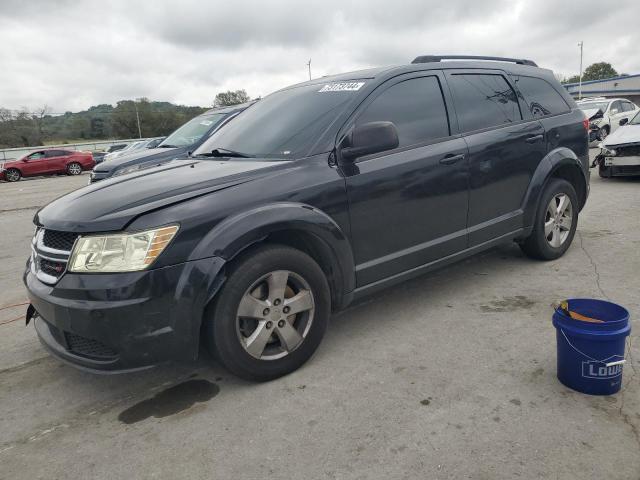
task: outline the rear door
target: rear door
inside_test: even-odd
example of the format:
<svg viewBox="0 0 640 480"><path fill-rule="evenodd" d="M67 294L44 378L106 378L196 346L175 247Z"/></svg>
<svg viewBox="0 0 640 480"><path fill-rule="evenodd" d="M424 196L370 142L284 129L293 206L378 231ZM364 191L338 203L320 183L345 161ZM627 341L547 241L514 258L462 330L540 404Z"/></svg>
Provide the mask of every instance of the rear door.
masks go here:
<svg viewBox="0 0 640 480"><path fill-rule="evenodd" d="M447 70L447 80L452 90L459 126L469 149L469 211L468 216L469 246L474 246L502 236L506 236L523 227L523 201L533 174L547 151L544 128L524 110L524 104L518 97L509 76L501 70L469 70Z"/></svg>
<svg viewBox="0 0 640 480"><path fill-rule="evenodd" d="M64 172L66 165L65 166L66 159L65 152L60 150L48 150L44 153L47 160L48 173L53 173Z"/></svg>
<svg viewBox="0 0 640 480"><path fill-rule="evenodd" d="M449 123L448 112L451 100L440 72L429 71L418 74L403 75L388 81L376 89L358 109L344 130L360 124L376 121L391 121L397 126L400 144L396 149L360 158L353 166L343 169L350 206L351 232L355 255L357 285L365 285L438 259L466 248L466 223L468 200L466 145Z"/></svg>

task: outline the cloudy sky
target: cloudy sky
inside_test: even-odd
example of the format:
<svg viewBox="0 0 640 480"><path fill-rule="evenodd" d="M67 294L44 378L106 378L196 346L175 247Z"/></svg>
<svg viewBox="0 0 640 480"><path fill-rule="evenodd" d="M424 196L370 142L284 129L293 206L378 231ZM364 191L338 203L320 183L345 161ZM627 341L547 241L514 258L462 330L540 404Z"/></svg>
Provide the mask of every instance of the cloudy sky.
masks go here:
<svg viewBox="0 0 640 480"><path fill-rule="evenodd" d="M408 63L420 53L458 53L526 57L567 76L579 72L579 40L585 41L585 65L598 61L610 61L619 72L640 73L640 0L477 0L365 0L361 1L307 0L197 0L162 1L0 0L0 107L33 110L47 103L54 112L77 111L96 104L141 97L183 104L210 106L217 91L245 88L251 97L263 96L279 88L308 78L306 63L310 57L313 77L371 66Z"/></svg>

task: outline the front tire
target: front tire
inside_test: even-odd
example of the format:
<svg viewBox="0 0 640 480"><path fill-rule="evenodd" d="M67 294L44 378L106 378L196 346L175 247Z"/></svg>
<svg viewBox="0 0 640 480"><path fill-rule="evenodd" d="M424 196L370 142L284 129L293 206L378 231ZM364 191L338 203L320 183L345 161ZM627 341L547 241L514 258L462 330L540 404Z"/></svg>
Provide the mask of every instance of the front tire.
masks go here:
<svg viewBox="0 0 640 480"><path fill-rule="evenodd" d="M602 178L611 178L612 176L612 167L608 166L599 165L598 172L599 176Z"/></svg>
<svg viewBox="0 0 640 480"><path fill-rule="evenodd" d="M66 168L67 174L73 176L78 175L82 173L82 167L79 163L75 162L73 162L68 164Z"/></svg>
<svg viewBox="0 0 640 480"><path fill-rule="evenodd" d="M574 187L566 180L553 177L543 191L536 214L532 233L520 246L524 253L533 258L543 260L553 260L562 256L570 246L576 231L578 219L578 201Z"/></svg>
<svg viewBox="0 0 640 480"><path fill-rule="evenodd" d="M604 141L607 137L609 133L609 127L607 126L603 126L605 127L600 128L598 132L597 137L599 141Z"/></svg>
<svg viewBox="0 0 640 480"><path fill-rule="evenodd" d="M265 381L274 379L296 370L310 358L320 344L327 327L331 309L330 291L325 275L316 262L304 252L285 246L264 246L247 253L233 263L227 278L212 307L206 312L204 334L206 347L228 370L246 380Z"/></svg>
<svg viewBox="0 0 640 480"><path fill-rule="evenodd" d="M22 176L20 171L14 168L10 168L6 170L5 175L5 179L9 182L16 182L20 180L21 176Z"/></svg>

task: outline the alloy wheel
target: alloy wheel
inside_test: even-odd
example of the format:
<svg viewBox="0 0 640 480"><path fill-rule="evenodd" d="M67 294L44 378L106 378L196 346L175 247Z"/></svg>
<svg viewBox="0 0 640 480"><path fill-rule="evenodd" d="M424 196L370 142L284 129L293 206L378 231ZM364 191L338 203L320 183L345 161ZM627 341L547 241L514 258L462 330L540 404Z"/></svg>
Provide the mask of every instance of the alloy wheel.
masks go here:
<svg viewBox="0 0 640 480"><path fill-rule="evenodd" d="M80 165L76 163L73 163L68 166L68 172L72 175L79 175L82 171L82 169Z"/></svg>
<svg viewBox="0 0 640 480"><path fill-rule="evenodd" d="M275 360L286 356L301 345L309 331L313 320L315 309L313 293L307 281L296 273L284 270L277 270L262 276L247 289L239 304L236 317L236 331L241 344L246 352L253 357L260 360Z"/></svg>
<svg viewBox="0 0 640 480"><path fill-rule="evenodd" d="M7 181L12 182L18 181L20 178L20 174L17 170L13 169L12 169L5 171L5 174Z"/></svg>
<svg viewBox="0 0 640 480"><path fill-rule="evenodd" d="M548 205L545 217L544 229L545 237L550 246L554 248L558 248L562 246L567 239L570 233L573 221L573 208L570 197L563 193L559 193L552 198Z"/></svg>

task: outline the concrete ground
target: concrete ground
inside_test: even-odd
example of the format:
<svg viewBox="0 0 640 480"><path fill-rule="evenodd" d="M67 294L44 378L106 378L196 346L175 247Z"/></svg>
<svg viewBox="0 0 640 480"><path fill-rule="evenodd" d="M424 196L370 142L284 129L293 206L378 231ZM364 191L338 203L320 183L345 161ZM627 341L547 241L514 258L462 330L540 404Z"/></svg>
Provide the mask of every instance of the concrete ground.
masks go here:
<svg viewBox="0 0 640 480"><path fill-rule="evenodd" d="M311 361L297 372L266 384L253 384L236 379L206 357L194 364L171 365L124 376L95 376L62 364L41 350L32 326L25 328L23 320L0 325L0 478L116 478L253 478L298 478L543 479L640 479L640 377L634 374L640 367L640 180L619 179L603 180L594 175L590 200L580 216L579 232L565 257L546 264L525 258L516 245L507 245L395 288L335 316L322 345ZM576 393L556 380L555 331L550 322L553 300L580 296L608 298L629 308L633 318L632 353L624 371L624 391L612 397L594 397ZM61 177L0 184L0 307L25 300L21 277L33 229L31 219L37 207L57 196L85 184L87 175L77 178ZM24 313L24 307L0 310L0 323Z"/></svg>

